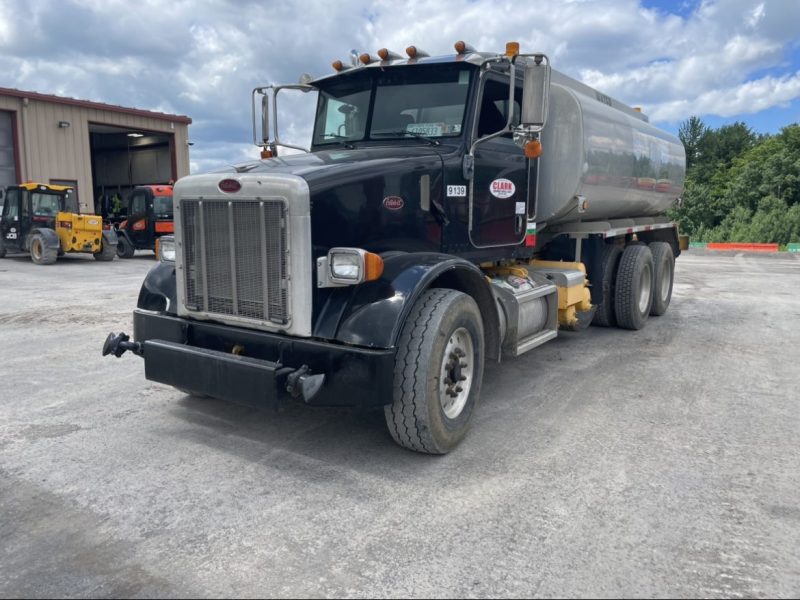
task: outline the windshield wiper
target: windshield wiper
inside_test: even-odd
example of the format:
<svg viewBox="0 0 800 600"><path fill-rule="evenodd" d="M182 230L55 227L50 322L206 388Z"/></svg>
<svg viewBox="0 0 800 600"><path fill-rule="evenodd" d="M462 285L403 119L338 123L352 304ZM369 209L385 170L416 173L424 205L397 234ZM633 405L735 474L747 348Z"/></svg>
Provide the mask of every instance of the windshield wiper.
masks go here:
<svg viewBox="0 0 800 600"><path fill-rule="evenodd" d="M410 136L424 141L433 146L439 146L440 142L437 140L420 133L406 130L398 130L386 132L372 133L372 137L387 136Z"/></svg>
<svg viewBox="0 0 800 600"><path fill-rule="evenodd" d="M350 142L346 136L342 136L338 134L332 133L326 133L321 137L326 138L334 138L337 142L343 146L348 149L355 149L355 145L351 142Z"/></svg>

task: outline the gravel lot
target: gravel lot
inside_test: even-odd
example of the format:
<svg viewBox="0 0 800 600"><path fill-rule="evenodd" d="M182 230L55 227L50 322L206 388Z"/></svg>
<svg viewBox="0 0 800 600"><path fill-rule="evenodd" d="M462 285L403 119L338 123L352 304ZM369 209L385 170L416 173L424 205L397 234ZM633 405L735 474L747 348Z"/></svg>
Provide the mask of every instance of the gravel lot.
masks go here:
<svg viewBox="0 0 800 600"><path fill-rule="evenodd" d="M99 356L107 332L131 329L131 312L151 255L105 265L86 257L68 257L51 267L37 267L25 258L0 262L0 596L449 596L628 596L783 597L800 595L800 256L715 255L691 250L678 259L675 293L670 311L639 332L597 329L564 336L520 358L489 368L473 431L459 449L447 457L420 456L394 446L379 414L290 406L280 412L263 413L216 401L195 399L144 379L142 361L129 354L119 360Z"/></svg>

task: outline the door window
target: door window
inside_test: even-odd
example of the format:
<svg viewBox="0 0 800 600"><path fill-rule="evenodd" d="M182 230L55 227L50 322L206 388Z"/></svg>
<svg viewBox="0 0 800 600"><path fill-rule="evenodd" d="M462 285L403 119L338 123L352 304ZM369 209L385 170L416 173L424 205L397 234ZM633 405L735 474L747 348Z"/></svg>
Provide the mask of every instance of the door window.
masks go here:
<svg viewBox="0 0 800 600"><path fill-rule="evenodd" d="M8 190L5 199L5 204L3 208L3 213L4 219L10 222L17 221L19 217L19 190Z"/></svg>
<svg viewBox="0 0 800 600"><path fill-rule="evenodd" d="M131 206L129 214L132 215L140 214L146 212L146 197L144 193L138 192L131 196L130 206Z"/></svg>
<svg viewBox="0 0 800 600"><path fill-rule="evenodd" d="M494 133L504 128L508 120L509 104L509 91L508 82L490 78L485 81L478 123L478 137ZM520 123L522 88L517 86L515 92L515 100L513 104L513 112L512 125L516 127ZM511 137L510 131L506 136Z"/></svg>

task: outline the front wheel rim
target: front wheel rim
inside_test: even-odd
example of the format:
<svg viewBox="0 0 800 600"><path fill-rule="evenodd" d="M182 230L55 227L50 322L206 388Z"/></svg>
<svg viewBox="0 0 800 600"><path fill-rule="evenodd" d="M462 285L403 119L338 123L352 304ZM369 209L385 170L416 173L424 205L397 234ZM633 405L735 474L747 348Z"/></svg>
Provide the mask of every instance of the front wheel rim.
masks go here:
<svg viewBox="0 0 800 600"><path fill-rule="evenodd" d="M452 420L457 418L463 411L469 397L474 378L475 359L474 346L471 334L466 328L460 327L453 332L445 347L440 376L439 388L442 409L446 417Z"/></svg>
<svg viewBox="0 0 800 600"><path fill-rule="evenodd" d="M652 272L648 265L643 271L640 280L640 291L638 303L640 313L644 314L648 310L650 301L652 284Z"/></svg>
<svg viewBox="0 0 800 600"><path fill-rule="evenodd" d="M35 259L38 260L41 258L41 244L39 240L34 240L32 244L32 252Z"/></svg>

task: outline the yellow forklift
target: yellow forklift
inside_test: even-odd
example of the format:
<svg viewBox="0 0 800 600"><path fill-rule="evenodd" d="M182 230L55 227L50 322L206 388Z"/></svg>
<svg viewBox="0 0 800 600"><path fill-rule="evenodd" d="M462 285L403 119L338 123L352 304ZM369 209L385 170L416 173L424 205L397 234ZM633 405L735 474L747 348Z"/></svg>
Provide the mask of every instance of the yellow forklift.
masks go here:
<svg viewBox="0 0 800 600"><path fill-rule="evenodd" d="M41 265L53 264L58 257L68 252L91 253L97 261L111 261L116 254L117 236L113 230L103 228L102 217L95 215L81 215L71 187L28 182L20 185L6 188L5 199L0 217L0 259L8 253L29 254L34 263Z"/></svg>

